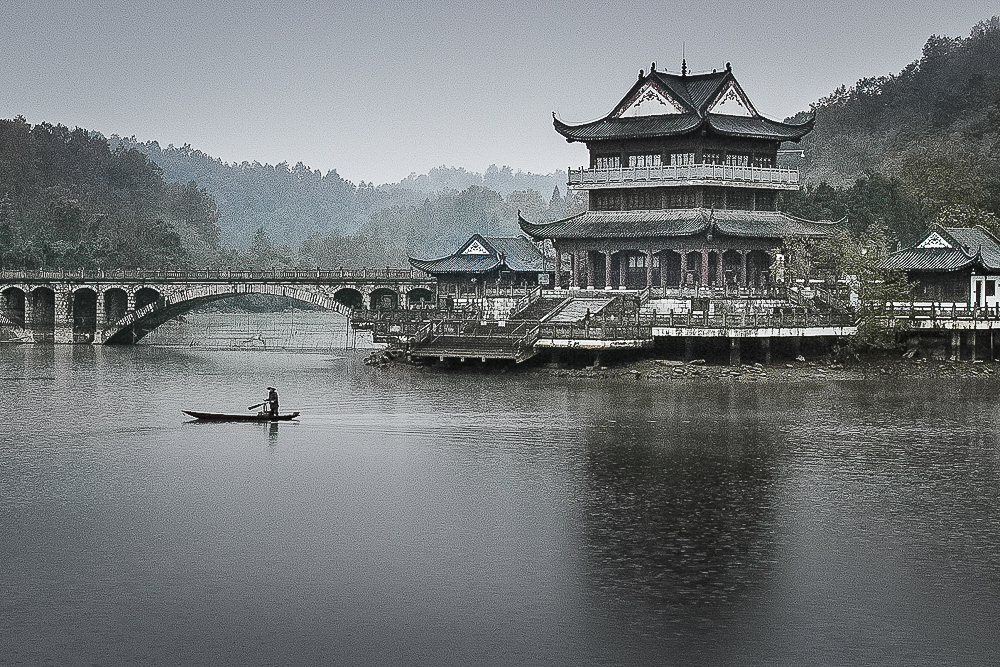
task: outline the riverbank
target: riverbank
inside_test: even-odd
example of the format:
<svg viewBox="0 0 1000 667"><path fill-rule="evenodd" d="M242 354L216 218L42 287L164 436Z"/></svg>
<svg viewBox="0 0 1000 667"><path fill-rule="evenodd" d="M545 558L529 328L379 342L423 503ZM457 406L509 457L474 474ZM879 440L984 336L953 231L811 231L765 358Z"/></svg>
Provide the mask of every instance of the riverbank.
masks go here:
<svg viewBox="0 0 1000 667"><path fill-rule="evenodd" d="M827 360L808 360L801 357L794 361L768 365L757 363L734 366L707 363L701 359L688 362L650 358L623 360L609 366L570 367L552 364L532 365L462 363L419 365L407 364L403 355L376 353L371 356L374 366L392 366L412 369L417 372L436 373L471 373L494 372L523 375L543 375L592 379L642 379L653 382L726 382L749 383L773 382L790 383L819 380L912 379L1000 378L1000 365L981 361L954 361L922 358L918 359L894 358L886 356L861 359L846 364Z"/></svg>
<svg viewBox="0 0 1000 667"><path fill-rule="evenodd" d="M977 377L991 378L1000 376L995 365L982 362L962 362L884 359L863 361L850 364L813 362L809 361L766 366L759 363L734 367L726 365L715 365L646 359L611 367L577 369L539 368L537 372L555 375L590 378L629 377L667 383L682 381L728 382L749 383L774 382L789 383L819 380L859 380L883 378L918 379L951 379Z"/></svg>

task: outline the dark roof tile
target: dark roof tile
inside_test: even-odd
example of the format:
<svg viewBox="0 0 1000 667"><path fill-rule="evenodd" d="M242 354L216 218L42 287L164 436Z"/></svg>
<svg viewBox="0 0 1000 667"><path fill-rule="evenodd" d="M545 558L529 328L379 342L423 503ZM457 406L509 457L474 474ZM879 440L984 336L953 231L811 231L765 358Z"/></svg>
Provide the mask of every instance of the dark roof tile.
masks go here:
<svg viewBox="0 0 1000 667"><path fill-rule="evenodd" d="M993 271L1000 271L1000 242L982 227L959 228L934 225L919 243L914 246L890 254L883 262L883 268L904 271L953 271L974 265ZM920 245L935 233L952 244L953 248L919 248Z"/></svg>
<svg viewBox="0 0 1000 667"><path fill-rule="evenodd" d="M711 227L713 232L726 236L757 238L782 238L790 236L822 237L827 235L837 223L807 221L778 212L760 211L714 210L700 208L694 209L637 210L629 211L589 211L552 223L534 224L519 216L519 223L526 234L537 239L658 238L690 236L705 232Z"/></svg>
<svg viewBox="0 0 1000 667"><path fill-rule="evenodd" d="M428 273L484 273L499 266L501 253L506 267L514 271L523 272L537 272L542 270L543 260L542 255L529 239L522 237L484 237L475 235L460 247L465 248L474 240L479 240L488 254L455 254L437 259L424 260L411 257L409 260L412 266Z"/></svg>
<svg viewBox="0 0 1000 667"><path fill-rule="evenodd" d="M572 126L554 117L555 130L571 141L590 141L684 135L706 126L721 134L737 137L758 138L780 141L798 141L813 128L813 119L801 124L790 124L764 118L750 105L749 116L732 116L708 113L709 106L732 84L750 104L731 71L727 69L720 72L684 75L653 71L638 80L610 114L599 120ZM688 110L684 113L631 117L621 117L617 114L630 103L638 92L649 82L653 82Z"/></svg>

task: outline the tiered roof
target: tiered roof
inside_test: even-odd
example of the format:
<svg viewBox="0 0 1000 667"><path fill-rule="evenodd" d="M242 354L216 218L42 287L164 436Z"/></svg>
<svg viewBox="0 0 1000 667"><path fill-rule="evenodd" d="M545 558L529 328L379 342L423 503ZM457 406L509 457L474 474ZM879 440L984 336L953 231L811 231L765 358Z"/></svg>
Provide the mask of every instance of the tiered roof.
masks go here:
<svg viewBox="0 0 1000 667"><path fill-rule="evenodd" d="M484 237L477 234L473 236L454 254L437 259L419 259L410 257L409 262L416 268L431 274L451 273L456 274L482 274L500 267L501 263L510 270L517 272L541 272L543 268L543 256L530 240L523 237Z"/></svg>
<svg viewBox="0 0 1000 667"><path fill-rule="evenodd" d="M1000 271L1000 242L983 227L965 228L944 227L939 225L933 225L926 236L915 246L892 253L883 261L883 267L890 270L936 272L950 272L972 267L977 267L991 271Z"/></svg>
<svg viewBox="0 0 1000 667"><path fill-rule="evenodd" d="M727 62L725 71L688 75L685 68L681 75L658 71L653 67L647 75L640 74L639 79L609 115L596 121L577 125L565 124L553 115L555 129L570 142L676 136L704 130L724 136L797 142L812 129L814 118L798 124L769 120L758 113L740 86ZM649 115L633 116L627 115L644 101L655 103L662 112ZM735 109L739 114L725 113Z"/></svg>
<svg viewBox="0 0 1000 667"><path fill-rule="evenodd" d="M825 221L815 222L772 211L719 210L696 208L682 209L608 211L589 211L555 222L538 224L529 222L519 215L519 223L523 231L535 239L571 239L681 237L710 233L733 237L782 239L791 236L818 238L826 237L838 222Z"/></svg>

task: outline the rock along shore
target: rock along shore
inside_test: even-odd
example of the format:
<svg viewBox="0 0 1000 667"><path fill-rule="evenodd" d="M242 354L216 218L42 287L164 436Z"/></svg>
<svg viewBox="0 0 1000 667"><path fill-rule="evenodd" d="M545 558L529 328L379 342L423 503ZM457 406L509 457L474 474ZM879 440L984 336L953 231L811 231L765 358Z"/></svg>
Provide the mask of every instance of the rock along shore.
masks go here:
<svg viewBox="0 0 1000 667"><path fill-rule="evenodd" d="M391 351L379 351L371 355L365 362L375 367L403 366L424 372L499 372L509 374L542 375L596 379L642 379L653 382L723 382L752 383L771 382L790 383L823 380L866 380L883 378L924 379L1000 378L1000 364L982 361L956 361L922 358L897 358L886 356L865 358L844 364L827 360L807 360L801 357L794 361L765 365L756 363L734 366L707 363L701 359L688 362L649 358L620 361L608 366L569 367L551 364L518 366L511 364L493 366L455 365L443 367L435 365L411 365L405 362L405 355Z"/></svg>

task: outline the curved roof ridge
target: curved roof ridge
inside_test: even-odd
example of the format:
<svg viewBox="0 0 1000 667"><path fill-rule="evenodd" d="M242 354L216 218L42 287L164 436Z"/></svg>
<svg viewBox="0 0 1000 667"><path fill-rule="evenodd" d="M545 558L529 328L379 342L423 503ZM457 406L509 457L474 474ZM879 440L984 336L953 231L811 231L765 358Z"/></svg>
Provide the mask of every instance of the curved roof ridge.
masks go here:
<svg viewBox="0 0 1000 667"><path fill-rule="evenodd" d="M844 224L848 223L848 216L845 215L837 220L811 220L783 212L777 211L787 217L798 222L803 222L813 224L825 225L832 226Z"/></svg>
<svg viewBox="0 0 1000 667"><path fill-rule="evenodd" d="M408 255L408 260L411 262L430 263L439 262L450 258L454 256L453 254L436 258L428 259L417 258Z"/></svg>

